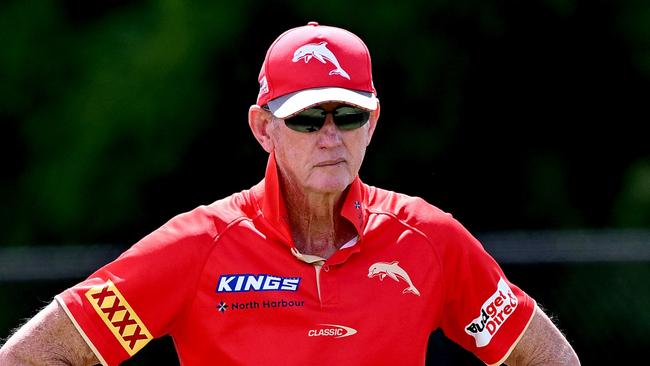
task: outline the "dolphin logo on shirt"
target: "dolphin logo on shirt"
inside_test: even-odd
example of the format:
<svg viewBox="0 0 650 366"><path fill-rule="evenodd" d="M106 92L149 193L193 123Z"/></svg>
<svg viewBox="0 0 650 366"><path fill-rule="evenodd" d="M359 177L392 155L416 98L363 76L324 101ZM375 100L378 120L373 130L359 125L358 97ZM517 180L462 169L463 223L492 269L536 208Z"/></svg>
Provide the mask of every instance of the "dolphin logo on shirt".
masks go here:
<svg viewBox="0 0 650 366"><path fill-rule="evenodd" d="M407 283L408 287L404 289L402 293L411 293L415 295L420 296L420 294L416 287L413 284L409 276L405 270L399 266L397 260L390 263L386 262L379 262L372 264L369 268L368 277L371 278L378 276L382 282L385 277L388 277L398 282L400 279Z"/></svg>
<svg viewBox="0 0 650 366"><path fill-rule="evenodd" d="M339 75L349 80L350 80L350 76L340 65L335 55L327 47L327 42L322 42L318 43L312 43L306 44L298 48L294 53L292 60L293 62L297 62L302 59L306 64L313 58L325 64L329 61L331 63L335 66L335 69L330 71L328 75Z"/></svg>

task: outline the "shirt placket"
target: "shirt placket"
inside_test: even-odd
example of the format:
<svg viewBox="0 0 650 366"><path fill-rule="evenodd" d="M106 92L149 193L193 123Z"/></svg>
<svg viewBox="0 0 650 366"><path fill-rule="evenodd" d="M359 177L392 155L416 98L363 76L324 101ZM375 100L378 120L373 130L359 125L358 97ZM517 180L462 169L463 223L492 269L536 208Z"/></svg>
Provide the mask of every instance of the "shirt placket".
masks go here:
<svg viewBox="0 0 650 366"><path fill-rule="evenodd" d="M336 271L335 266L328 264L324 258L312 255L307 255L301 254L297 249L293 248L291 250L293 255L298 259L308 264L312 265L315 274L314 278L317 291L317 296L321 310L331 306L336 306L339 301L339 288L338 281L336 277Z"/></svg>

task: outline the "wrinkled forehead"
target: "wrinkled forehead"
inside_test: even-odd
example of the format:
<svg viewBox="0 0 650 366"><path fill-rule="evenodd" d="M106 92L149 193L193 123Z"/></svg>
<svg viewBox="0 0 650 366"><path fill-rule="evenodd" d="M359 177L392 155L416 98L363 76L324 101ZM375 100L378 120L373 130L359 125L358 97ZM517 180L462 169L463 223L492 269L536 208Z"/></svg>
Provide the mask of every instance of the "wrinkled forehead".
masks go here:
<svg viewBox="0 0 650 366"><path fill-rule="evenodd" d="M325 111L332 111L340 107L345 106L349 106L349 104L337 101L327 101L329 102L324 102L313 106L310 108L316 108L321 109Z"/></svg>

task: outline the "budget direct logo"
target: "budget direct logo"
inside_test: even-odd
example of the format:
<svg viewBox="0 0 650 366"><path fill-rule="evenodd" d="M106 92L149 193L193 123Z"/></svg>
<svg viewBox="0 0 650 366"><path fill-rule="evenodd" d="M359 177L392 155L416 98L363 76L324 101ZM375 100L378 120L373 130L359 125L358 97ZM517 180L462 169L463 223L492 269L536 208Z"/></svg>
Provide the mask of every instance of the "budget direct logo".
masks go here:
<svg viewBox="0 0 650 366"><path fill-rule="evenodd" d="M354 329L346 326L333 324L320 324L316 329L312 329L308 331L308 337L323 337L342 338L346 337L351 336L358 332Z"/></svg>
<svg viewBox="0 0 650 366"><path fill-rule="evenodd" d="M266 274L225 274L220 276L216 292L239 292L262 291L297 291L301 281L301 277L283 277Z"/></svg>
<svg viewBox="0 0 650 366"><path fill-rule="evenodd" d="M514 311L517 307L518 303L517 298L503 278L500 278L495 293L490 296L483 304L481 308L480 315L465 327L465 332L469 335L475 338L476 346L483 347L490 343L491 339Z"/></svg>

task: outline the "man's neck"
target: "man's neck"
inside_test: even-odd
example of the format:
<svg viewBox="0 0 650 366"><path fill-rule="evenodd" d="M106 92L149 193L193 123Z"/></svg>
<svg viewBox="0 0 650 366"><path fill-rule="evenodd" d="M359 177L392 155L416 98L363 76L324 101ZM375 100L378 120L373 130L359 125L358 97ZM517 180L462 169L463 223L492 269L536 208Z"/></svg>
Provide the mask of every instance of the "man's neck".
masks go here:
<svg viewBox="0 0 650 366"><path fill-rule="evenodd" d="M343 245L357 235L356 230L350 222L340 215L341 207L345 198L345 192L335 193L297 193L285 190L285 200L290 226L296 249L302 253L319 256L327 259Z"/></svg>

